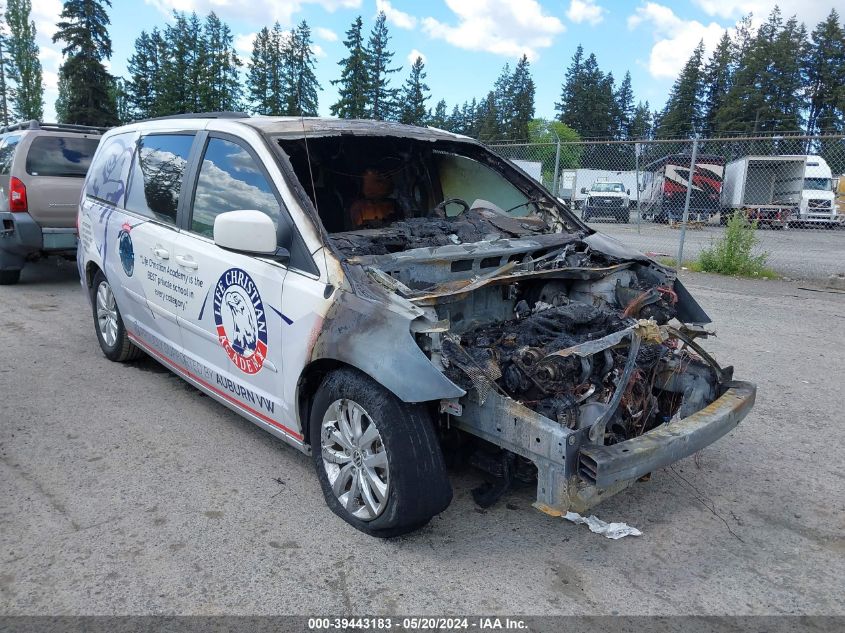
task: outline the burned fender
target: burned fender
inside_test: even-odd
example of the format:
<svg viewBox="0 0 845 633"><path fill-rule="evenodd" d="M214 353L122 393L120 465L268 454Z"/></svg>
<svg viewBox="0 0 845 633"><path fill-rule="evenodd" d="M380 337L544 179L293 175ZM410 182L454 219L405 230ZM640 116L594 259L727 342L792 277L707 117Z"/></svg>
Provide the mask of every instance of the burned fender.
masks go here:
<svg viewBox="0 0 845 633"><path fill-rule="evenodd" d="M414 340L410 327L413 320L422 316L422 310L410 305L400 305L388 295L362 297L347 291L338 291L336 299L329 310L312 352L312 360L329 359L340 361L364 372L405 402L423 402L465 396L465 391L451 381L436 368Z"/></svg>

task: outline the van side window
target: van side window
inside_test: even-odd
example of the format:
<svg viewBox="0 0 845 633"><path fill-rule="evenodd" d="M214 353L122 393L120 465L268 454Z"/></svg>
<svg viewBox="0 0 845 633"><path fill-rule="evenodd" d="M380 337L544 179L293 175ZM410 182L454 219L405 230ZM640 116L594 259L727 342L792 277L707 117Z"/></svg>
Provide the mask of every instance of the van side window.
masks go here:
<svg viewBox="0 0 845 633"><path fill-rule="evenodd" d="M16 148L21 138L21 135L13 135L5 138L0 145L0 174L5 175L10 174L12 162Z"/></svg>
<svg viewBox="0 0 845 633"><path fill-rule="evenodd" d="M170 224L175 225L178 205L183 179L190 151L194 138L194 134L151 134L140 139L137 144L137 151L130 179L126 209Z"/></svg>
<svg viewBox="0 0 845 633"><path fill-rule="evenodd" d="M236 210L255 210L262 211L270 217L278 229L280 214L280 206L271 186L257 161L240 145L223 139L211 138L208 143L199 172L193 206L191 230L202 235L212 237L215 217L221 213Z"/></svg>

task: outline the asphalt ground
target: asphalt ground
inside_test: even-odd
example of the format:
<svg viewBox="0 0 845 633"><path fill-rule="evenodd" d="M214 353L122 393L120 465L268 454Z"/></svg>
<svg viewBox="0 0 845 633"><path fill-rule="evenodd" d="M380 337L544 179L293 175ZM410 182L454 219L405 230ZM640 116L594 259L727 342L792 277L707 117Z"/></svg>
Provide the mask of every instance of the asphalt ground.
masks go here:
<svg viewBox="0 0 845 633"><path fill-rule="evenodd" d="M782 230L760 228L755 232L758 242L754 253L768 253L766 265L781 275L795 280L824 280L833 275L845 275L845 225L834 229L818 228L789 228ZM681 229L643 220L638 228L635 216L632 212L629 224L616 223L608 219L597 219L588 223L592 228L620 239L640 251L662 253L674 259L677 255ZM696 259L701 250L709 247L724 234L724 227L711 224L702 227L690 225L685 234L684 261Z"/></svg>
<svg viewBox="0 0 845 633"><path fill-rule="evenodd" d="M478 509L470 492L482 479L471 467L451 471L456 497L449 508L418 533L392 540L376 540L352 529L326 509L310 459L242 419L147 358L122 366L103 358L73 264L48 262L26 268L20 286L0 288L0 614L845 614L841 585L845 574L845 455L842 451L845 295L815 290L805 283L741 280L690 274L682 276L714 320L719 336L706 344L721 362L735 365L737 377L759 383L758 405L734 432L710 447L601 504L594 512L605 521L626 521L644 533L612 542L581 527L532 509L533 489L515 489L490 510Z"/></svg>

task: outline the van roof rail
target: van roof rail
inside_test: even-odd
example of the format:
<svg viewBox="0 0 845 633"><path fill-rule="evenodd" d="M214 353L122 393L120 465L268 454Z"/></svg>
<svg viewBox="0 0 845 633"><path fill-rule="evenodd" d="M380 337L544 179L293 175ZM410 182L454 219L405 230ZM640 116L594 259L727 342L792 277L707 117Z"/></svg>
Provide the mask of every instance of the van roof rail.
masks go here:
<svg viewBox="0 0 845 633"><path fill-rule="evenodd" d="M247 118L251 117L248 113L235 111L221 111L217 112L182 113L144 119L138 122L178 119L232 119Z"/></svg>
<svg viewBox="0 0 845 633"><path fill-rule="evenodd" d="M28 121L23 121L1 128L0 133L4 133L25 130L67 131L86 133L103 134L109 129L108 127L90 126L73 124L40 122L36 120L30 120Z"/></svg>

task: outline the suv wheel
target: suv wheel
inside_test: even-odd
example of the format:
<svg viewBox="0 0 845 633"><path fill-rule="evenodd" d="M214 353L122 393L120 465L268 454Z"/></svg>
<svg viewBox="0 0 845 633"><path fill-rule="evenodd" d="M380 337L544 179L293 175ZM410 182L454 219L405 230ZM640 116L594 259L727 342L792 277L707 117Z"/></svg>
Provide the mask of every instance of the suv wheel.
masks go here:
<svg viewBox="0 0 845 633"><path fill-rule="evenodd" d="M431 420L424 407L405 403L370 378L352 369L343 369L330 373L316 393L310 419L310 439L315 467L327 503L332 511L354 527L370 535L383 538L401 535L419 528L449 505L453 494Z"/></svg>
<svg viewBox="0 0 845 633"><path fill-rule="evenodd" d="M0 271L0 285L13 285L18 283L20 279L21 271L20 269L16 270L4 270Z"/></svg>
<svg viewBox="0 0 845 633"><path fill-rule="evenodd" d="M130 340L127 334L109 282L101 271L98 271L94 278L92 289L92 301L95 329L98 341L105 356L110 360L117 362L124 362L138 358L142 352Z"/></svg>

